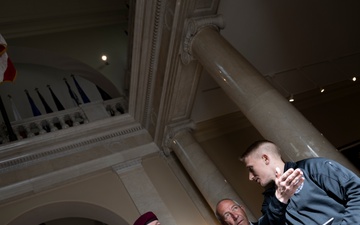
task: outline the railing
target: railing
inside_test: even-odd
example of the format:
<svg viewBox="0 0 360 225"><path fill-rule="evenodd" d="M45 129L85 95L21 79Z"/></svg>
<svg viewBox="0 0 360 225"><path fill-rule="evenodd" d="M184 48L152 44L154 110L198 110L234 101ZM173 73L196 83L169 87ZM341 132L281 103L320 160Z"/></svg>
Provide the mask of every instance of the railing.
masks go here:
<svg viewBox="0 0 360 225"><path fill-rule="evenodd" d="M18 121L11 122L11 126L18 140L29 138L60 130L66 129L88 123L94 120L104 119L109 117L116 116L126 113L128 104L125 98L124 97L113 99L102 102L94 102L81 105L75 108L60 111L25 119ZM7 129L4 123L0 126L0 144L4 144L10 142ZM92 115L96 114L96 118Z"/></svg>

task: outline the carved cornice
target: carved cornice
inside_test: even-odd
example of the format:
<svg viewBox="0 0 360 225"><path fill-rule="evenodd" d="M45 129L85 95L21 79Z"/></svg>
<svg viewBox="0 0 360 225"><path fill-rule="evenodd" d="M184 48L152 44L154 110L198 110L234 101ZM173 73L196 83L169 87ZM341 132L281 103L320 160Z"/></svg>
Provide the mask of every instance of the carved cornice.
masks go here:
<svg viewBox="0 0 360 225"><path fill-rule="evenodd" d="M42 162L73 154L91 149L91 146L107 143L110 139L119 138L123 139L124 137L132 134L135 135L144 129L140 125L136 125L123 129L108 133L103 133L96 136L91 137L84 139L82 137L80 141L76 141L66 145L59 147L50 149L46 148L46 150L34 152L13 157L0 161L0 174L23 168Z"/></svg>
<svg viewBox="0 0 360 225"><path fill-rule="evenodd" d="M127 24L127 14L128 10L125 5L115 3L112 5L98 2L99 5L95 5L87 7L84 7L81 2L73 1L68 1L65 4L72 10L64 10L60 7L54 7L41 10L42 13L25 13L21 10L15 10L16 7L12 7L14 10L6 7L8 11L4 14L0 23L2 35L6 36L8 39L12 38L25 37L74 30L87 28L91 28L116 24ZM42 4L37 2L31 7L35 7L36 4Z"/></svg>
<svg viewBox="0 0 360 225"><path fill-rule="evenodd" d="M225 28L223 19L221 15L213 15L215 16L200 17L187 19L185 23L185 24L182 47L181 52L181 59L184 64L188 64L191 62L190 61L194 60L191 48L192 42L193 39L200 30L206 27L211 27L219 31L219 30Z"/></svg>
<svg viewBox="0 0 360 225"><path fill-rule="evenodd" d="M144 126L148 127L149 122L150 124L149 116L151 113L150 106L152 93L151 89L152 87L153 77L155 76L157 63L157 57L159 49L157 46L158 46L158 42L161 41L161 37L160 39L161 33L161 24L162 22L161 13L163 9L162 6L162 1L161 0L157 0L156 2L155 11L155 16L152 35L151 52L150 57L150 61L147 78L148 77L147 83L146 98L143 116L143 121L146 121L146 125Z"/></svg>

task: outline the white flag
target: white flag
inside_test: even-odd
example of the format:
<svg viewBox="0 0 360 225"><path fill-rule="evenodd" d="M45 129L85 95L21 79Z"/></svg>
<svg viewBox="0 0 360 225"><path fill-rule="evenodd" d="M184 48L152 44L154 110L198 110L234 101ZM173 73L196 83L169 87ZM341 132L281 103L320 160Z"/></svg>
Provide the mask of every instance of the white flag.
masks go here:
<svg viewBox="0 0 360 225"><path fill-rule="evenodd" d="M15 79L16 75L16 70L13 64L9 58L7 52L7 44L5 40L1 34L0 35L0 83L4 81L12 81Z"/></svg>

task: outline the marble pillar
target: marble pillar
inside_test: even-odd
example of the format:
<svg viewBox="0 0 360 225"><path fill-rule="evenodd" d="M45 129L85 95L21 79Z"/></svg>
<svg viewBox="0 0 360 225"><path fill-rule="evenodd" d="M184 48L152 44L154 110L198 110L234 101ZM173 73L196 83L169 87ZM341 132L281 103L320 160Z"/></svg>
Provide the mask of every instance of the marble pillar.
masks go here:
<svg viewBox="0 0 360 225"><path fill-rule="evenodd" d="M208 203L211 208L215 211L215 208L218 201L224 198L230 198L234 199L243 205L245 205L241 199L219 171L188 130L189 129L179 129L168 141L169 148L173 150L190 176ZM251 221L256 221L256 220L251 212L247 212L248 216Z"/></svg>
<svg viewBox="0 0 360 225"><path fill-rule="evenodd" d="M155 187L141 165L141 159L136 159L125 163L119 164L113 167L113 169L119 176L140 214L142 214L148 211L155 211L159 219L162 224L172 224L176 225L175 221L167 207L161 198Z"/></svg>
<svg viewBox="0 0 360 225"><path fill-rule="evenodd" d="M242 112L259 132L261 133L263 137L274 142L280 147L285 159L295 161L311 157L325 157L336 160L353 171L359 174L357 168L348 161L312 124L267 81L257 69L253 66L229 43L221 36L216 25L206 22L206 24L199 22L202 19L194 19L188 22L189 26L186 42L188 47L184 50L186 59L192 58L198 60L217 82L226 93L238 106ZM221 20L217 17L211 21L218 21ZM207 17L204 21L210 21ZM183 60L185 64L188 61Z"/></svg>

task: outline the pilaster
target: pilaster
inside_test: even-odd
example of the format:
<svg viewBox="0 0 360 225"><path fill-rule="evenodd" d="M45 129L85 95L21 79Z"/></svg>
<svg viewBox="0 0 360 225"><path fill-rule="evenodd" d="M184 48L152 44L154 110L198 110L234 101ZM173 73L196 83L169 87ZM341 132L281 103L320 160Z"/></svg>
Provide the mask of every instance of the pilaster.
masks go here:
<svg viewBox="0 0 360 225"><path fill-rule="evenodd" d="M129 161L113 166L113 170L118 174L129 194L137 208L140 214L142 214L148 211L154 211L158 217L162 224L168 224L176 224L176 223L167 207L161 198L151 180L146 173L142 165L142 160L140 158Z"/></svg>

